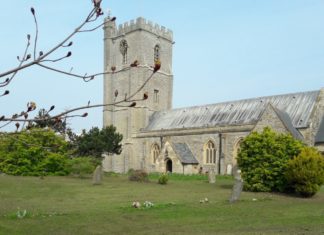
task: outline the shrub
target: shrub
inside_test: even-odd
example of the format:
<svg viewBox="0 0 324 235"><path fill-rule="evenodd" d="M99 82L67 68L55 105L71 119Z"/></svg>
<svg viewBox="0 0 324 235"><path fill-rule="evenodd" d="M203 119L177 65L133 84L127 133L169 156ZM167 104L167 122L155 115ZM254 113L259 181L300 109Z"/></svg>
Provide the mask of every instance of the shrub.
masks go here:
<svg viewBox="0 0 324 235"><path fill-rule="evenodd" d="M241 146L237 161L242 173L242 177L244 181L244 189L250 191L261 191L265 192L270 191L284 191L286 184L286 179L284 175L287 168L288 160L298 155L303 145L301 142L295 139L289 134L279 134L266 127L261 133L253 132L242 141Z"/></svg>
<svg viewBox="0 0 324 235"><path fill-rule="evenodd" d="M168 184L167 183L169 179L168 175L164 173L165 174L161 174L158 179L158 183L162 185Z"/></svg>
<svg viewBox="0 0 324 235"><path fill-rule="evenodd" d="M121 148L122 135L116 131L116 127L112 125L105 127L100 130L98 127L94 127L88 131L83 130L81 136L74 135L70 132L70 147L75 150L76 154L79 156L92 156L102 161L102 153L111 154L120 154L122 149Z"/></svg>
<svg viewBox="0 0 324 235"><path fill-rule="evenodd" d="M135 170L132 168L130 168L127 173L128 176L134 173Z"/></svg>
<svg viewBox="0 0 324 235"><path fill-rule="evenodd" d="M309 147L304 147L301 152L298 156L288 161L287 168L285 175L288 185L287 189L304 197L310 197L314 195L319 191L320 187L324 182L324 159L321 155L316 149Z"/></svg>
<svg viewBox="0 0 324 235"><path fill-rule="evenodd" d="M89 157L78 157L70 159L69 164L69 170L71 174L79 177L82 178L90 174L94 171L96 165L95 164L93 161L93 159Z"/></svg>
<svg viewBox="0 0 324 235"><path fill-rule="evenodd" d="M69 174L68 165L68 160L66 156L63 156L59 154L53 153L49 153L49 155L40 163L39 167L38 172L43 172L45 176L46 175L65 175Z"/></svg>
<svg viewBox="0 0 324 235"><path fill-rule="evenodd" d="M148 180L148 176L147 172L146 172L143 170L134 170L130 172L129 176L129 180L132 181L143 182L147 182Z"/></svg>
<svg viewBox="0 0 324 235"><path fill-rule="evenodd" d="M17 133L3 133L0 137L0 171L12 175L31 175L29 176L45 175L49 172L52 174L66 174L64 170L67 152L67 144L63 137L56 135L52 130L38 129L33 129L26 131L27 130Z"/></svg>

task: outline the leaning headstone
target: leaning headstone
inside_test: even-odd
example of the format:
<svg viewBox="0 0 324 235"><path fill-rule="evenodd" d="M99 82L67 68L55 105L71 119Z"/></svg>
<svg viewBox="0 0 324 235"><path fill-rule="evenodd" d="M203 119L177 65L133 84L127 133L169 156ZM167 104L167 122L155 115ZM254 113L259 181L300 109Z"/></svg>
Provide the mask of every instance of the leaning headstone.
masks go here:
<svg viewBox="0 0 324 235"><path fill-rule="evenodd" d="M237 202L235 201L239 200L239 198L243 188L243 179L241 177L240 172L241 174L240 170L237 170L235 176L235 182L233 187L231 196L229 200L230 204L231 203Z"/></svg>
<svg viewBox="0 0 324 235"><path fill-rule="evenodd" d="M98 185L102 183L102 166L98 165L95 170L93 174L93 178L92 183L94 185Z"/></svg>
<svg viewBox="0 0 324 235"><path fill-rule="evenodd" d="M208 173L208 179L209 183L214 184L216 182L216 178L215 171L212 169L210 169Z"/></svg>

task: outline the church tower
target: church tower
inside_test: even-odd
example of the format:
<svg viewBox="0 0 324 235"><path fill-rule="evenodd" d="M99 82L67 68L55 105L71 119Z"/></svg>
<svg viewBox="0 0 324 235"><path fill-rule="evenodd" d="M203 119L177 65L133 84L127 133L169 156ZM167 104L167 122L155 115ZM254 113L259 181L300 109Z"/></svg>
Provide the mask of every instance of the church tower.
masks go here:
<svg viewBox="0 0 324 235"><path fill-rule="evenodd" d="M103 112L103 126L113 125L116 126L118 132L123 135L123 150L120 156L112 156L104 161L104 167L106 171L126 172L131 168L137 169L140 168L134 147L134 141L133 137L143 128L147 125L151 114L155 111L168 110L172 108L172 90L173 86L172 63L172 54L173 36L171 31L163 27L141 18L125 23L117 28L115 22L111 22L107 17L104 27L104 70L110 72L115 71L104 76L104 103L108 104L120 101L129 96L133 95L145 82L152 73L153 69L154 61L158 59L161 61L161 69L153 75L153 77L133 99L141 99L144 93L148 93L148 99L143 101L138 101L135 108L127 107L127 103L121 103L121 106L105 106ZM128 67L136 60L139 62L140 66L135 68ZM114 95L118 92L118 96Z"/></svg>

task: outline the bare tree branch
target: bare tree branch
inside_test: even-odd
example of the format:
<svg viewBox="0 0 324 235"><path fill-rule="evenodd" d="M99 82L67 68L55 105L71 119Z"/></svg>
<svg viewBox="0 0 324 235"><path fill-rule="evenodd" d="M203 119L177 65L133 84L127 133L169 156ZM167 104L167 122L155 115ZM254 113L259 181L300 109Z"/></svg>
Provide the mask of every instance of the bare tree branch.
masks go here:
<svg viewBox="0 0 324 235"><path fill-rule="evenodd" d="M19 64L17 68L21 68L23 65L24 61L26 61L28 51L30 44L30 35L27 35L27 41L24 53L23 54L22 59L21 59ZM17 71L12 71L12 72L6 75L3 76L6 76L12 74L10 77L11 78L8 78L3 82L0 83L0 87L4 87L8 85L12 80L15 76L19 70L15 70ZM18 58L19 60L19 57Z"/></svg>
<svg viewBox="0 0 324 235"><path fill-rule="evenodd" d="M31 11L34 19L35 25L35 29L36 33L35 31L34 47L34 54L33 52L34 56L34 60L36 60L36 52L37 48L38 34L38 24L34 8L31 8Z"/></svg>
<svg viewBox="0 0 324 235"><path fill-rule="evenodd" d="M83 110L102 107L113 106L123 108L144 108L142 107L136 107L138 102L148 99L148 94L145 92L141 98L135 98L142 90L160 68L161 64L160 61L155 61L154 66L142 65L136 60L129 66L117 70L115 65L111 65L111 71L106 70L106 71L89 75L81 75L76 73L72 73L72 69L68 72L45 64L43 63L50 62L54 63L71 56L72 52L69 51L66 55L57 59L48 59L49 56L60 48L69 47L73 44L70 40L75 34L82 32L91 32L102 26L105 22L91 29L83 29L84 26L91 22L95 21L103 14L100 6L101 0L93 0L94 7L80 25L61 41L52 48L46 52L40 51L38 56L36 55L37 51L38 36L39 34L38 23L34 8L31 9L35 24L35 35L33 51L33 61L27 62L32 57L28 52L30 45L30 35L27 35L27 42L23 56L20 60L18 56L19 64L17 67L2 73L0 73L0 78L10 75L12 75L0 84L0 88L9 84L18 72L31 66L37 65L45 69L73 77L82 78L86 83L101 75L108 74L112 74L135 68L147 68L151 73L141 86L133 93L117 99L118 91L115 91L115 98L114 102L106 104L100 104L90 105L89 102L86 106L82 106L70 109L52 116L48 115L55 107L53 104L47 112L44 108L43 116L30 118L28 113L33 111L36 109L36 105L33 101L27 104L27 110L21 112L13 115L10 117L0 116L0 122L6 122L4 125L0 126L0 129L14 122L17 130L25 128L25 124L28 123L27 129L30 124L39 122L53 120L58 123L62 123L62 119L66 120L67 118L86 117L89 113L77 114L73 113ZM9 91L5 91L0 97L9 94ZM107 20L113 21L117 18L114 17L112 18ZM23 121L23 125L18 124Z"/></svg>
<svg viewBox="0 0 324 235"><path fill-rule="evenodd" d="M27 61L26 56L30 43L29 39L24 56L19 65L16 67L0 74L0 78L10 75L12 76L1 83L0 87L3 87L9 84L18 72L22 70L37 64L47 61L56 62L72 55L69 53L64 57L54 60L45 59L54 52L61 47L66 47L65 44L86 25L91 22L96 21L101 14L102 16L102 11L99 4L95 6L90 12L86 18L76 29L50 50L46 52L41 52L37 58L36 57L37 44L38 34L38 24L34 8L30 8L32 13L35 21L36 33L34 43L34 59L30 62L23 64ZM68 45L72 44L70 42ZM30 35L29 38L30 40Z"/></svg>

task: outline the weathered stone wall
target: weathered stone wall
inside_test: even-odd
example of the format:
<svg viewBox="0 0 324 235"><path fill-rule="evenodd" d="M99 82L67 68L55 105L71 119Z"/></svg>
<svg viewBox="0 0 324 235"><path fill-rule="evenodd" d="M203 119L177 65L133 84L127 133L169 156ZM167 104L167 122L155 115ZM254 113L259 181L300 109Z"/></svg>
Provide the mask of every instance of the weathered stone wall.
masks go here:
<svg viewBox="0 0 324 235"><path fill-rule="evenodd" d="M160 56L162 63L161 71L170 74L172 73L172 53L173 35L172 31L163 27L146 20L140 17L135 20L137 21L132 20L116 27L115 22L110 22L106 20L104 27L104 40L105 44L104 53L105 54L104 61L105 67L108 71L113 64L117 69L124 66L122 63L122 55L120 52L119 44L121 40L126 40L128 44L127 62L131 63L135 60L138 60L142 65L145 64L152 65L154 58L153 52L155 45L160 45L161 49Z"/></svg>
<svg viewBox="0 0 324 235"><path fill-rule="evenodd" d="M144 91L148 93L149 99L144 102L139 102L137 106L145 108L141 109L131 109L111 107L109 106L104 109L104 125L115 124L122 134L127 138L131 137L131 133L137 132L147 124L148 118L153 111L172 109L172 89L173 85L172 66L172 33L171 31L147 21L141 17L135 21L122 25L117 29L114 23L110 22L105 24L104 30L105 30L104 66L106 71L111 71L112 66L116 66L116 71L112 74L106 74L104 78L104 103L108 104L116 101L123 100L126 94L129 96L137 91L145 82L152 73L150 66L154 64L154 46L160 45L160 52L161 68L139 93L132 99L142 99ZM123 64L123 56L120 50L120 42L125 39L128 45L127 52L127 62ZM141 66L138 68L126 68L137 59ZM154 90L158 90L158 102L154 98ZM119 94L117 98L115 96L116 89Z"/></svg>
<svg viewBox="0 0 324 235"><path fill-rule="evenodd" d="M212 169L219 174L219 165L220 167L220 174L231 174L231 172L227 172L228 165L232 166L236 165L236 160L233 155L235 144L250 132L233 132L221 133L222 155L220 155L220 134L217 132L205 134L203 131L196 134L164 136L158 137L137 138L138 141L142 142L142 144L136 144L136 146L141 146L147 150L142 152L146 153L144 157L146 165L145 164L145 169L150 172L165 172L165 150L168 150L168 155L171 155L173 160L176 159L175 163L176 163L174 170L181 173L190 174L197 174L201 166L204 173ZM172 149L171 145L168 143L186 143L199 163L198 165L182 165ZM212 141L215 145L216 151L216 164L206 164L206 160L204 158L204 146L208 141ZM151 150L153 144L157 144L160 146L161 152L158 163L154 164L152 157ZM208 128L206 128L205 132L208 132Z"/></svg>
<svg viewBox="0 0 324 235"><path fill-rule="evenodd" d="M229 132L227 133L223 133L224 138L225 138L223 151L225 156L224 167L223 166L222 170L221 174L232 174L232 170L237 166L237 155L239 147L240 142L244 139L243 138L247 136L250 132ZM226 170L230 168L230 172Z"/></svg>
<svg viewBox="0 0 324 235"><path fill-rule="evenodd" d="M260 119L253 130L254 131L260 132L261 131L266 127L270 127L274 130L279 133L287 133L288 131L287 129L276 113L271 105L268 105L261 117Z"/></svg>
<svg viewBox="0 0 324 235"><path fill-rule="evenodd" d="M104 153L104 158L102 163L103 169L104 171L108 172L127 173L130 168L134 168L139 169L141 168L135 163L138 163L137 159L134 158L133 149L131 145L127 146L127 145L123 147L122 154L118 155L115 154L111 155L105 155Z"/></svg>
<svg viewBox="0 0 324 235"><path fill-rule="evenodd" d="M183 165L184 169L183 175L184 174L189 175L193 174L197 174L199 173L199 169L198 165L197 165L185 164L187 165Z"/></svg>
<svg viewBox="0 0 324 235"><path fill-rule="evenodd" d="M324 144L322 143L323 144L319 144L316 146L319 151L324 155Z"/></svg>

